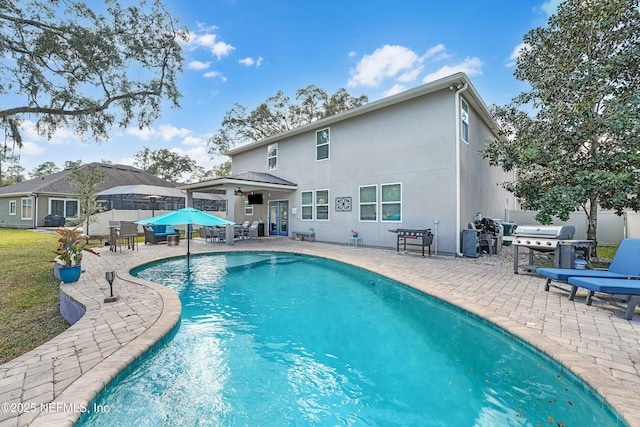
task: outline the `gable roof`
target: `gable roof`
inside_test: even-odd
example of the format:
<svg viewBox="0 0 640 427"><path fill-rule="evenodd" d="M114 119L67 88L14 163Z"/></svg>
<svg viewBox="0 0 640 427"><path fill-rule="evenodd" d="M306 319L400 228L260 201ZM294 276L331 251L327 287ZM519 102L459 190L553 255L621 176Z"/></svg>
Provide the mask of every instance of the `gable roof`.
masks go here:
<svg viewBox="0 0 640 427"><path fill-rule="evenodd" d="M321 119L293 129L261 140L248 143L228 150L225 154L231 156L279 141L284 139L320 128L374 111L391 106L445 89L453 90L459 89L466 84L467 88L464 93L465 100L477 111L482 120L497 137L499 126L486 105L464 72L459 72L447 77L436 80L402 92L326 118Z"/></svg>
<svg viewBox="0 0 640 427"><path fill-rule="evenodd" d="M68 179L68 175L72 173L72 169L65 169L65 170L41 177L25 181L8 186L0 188L0 197L5 196L36 194L63 195L72 195L75 190L75 184ZM85 169L90 165L97 165L106 175L106 179L98 185L98 190L101 191L118 186L125 185L141 184L175 188L176 184L164 180L146 172L128 165L95 163L80 166L81 169Z"/></svg>

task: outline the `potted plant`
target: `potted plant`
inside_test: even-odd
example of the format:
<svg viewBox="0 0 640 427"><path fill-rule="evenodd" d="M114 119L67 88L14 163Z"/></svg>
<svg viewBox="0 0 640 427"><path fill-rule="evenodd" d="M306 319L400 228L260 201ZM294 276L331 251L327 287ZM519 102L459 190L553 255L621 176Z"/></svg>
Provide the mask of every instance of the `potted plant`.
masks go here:
<svg viewBox="0 0 640 427"><path fill-rule="evenodd" d="M352 228L351 232L353 237L356 238L358 237L358 232L357 230L353 230Z"/></svg>
<svg viewBox="0 0 640 427"><path fill-rule="evenodd" d="M81 266L82 252L85 251L98 255L99 254L86 246L87 242L77 230L78 227L72 228L65 228L61 227L56 230L60 237L58 240L59 247L53 252L57 254L55 259L54 270L54 276L58 279L65 283L75 282L79 279L81 272Z"/></svg>

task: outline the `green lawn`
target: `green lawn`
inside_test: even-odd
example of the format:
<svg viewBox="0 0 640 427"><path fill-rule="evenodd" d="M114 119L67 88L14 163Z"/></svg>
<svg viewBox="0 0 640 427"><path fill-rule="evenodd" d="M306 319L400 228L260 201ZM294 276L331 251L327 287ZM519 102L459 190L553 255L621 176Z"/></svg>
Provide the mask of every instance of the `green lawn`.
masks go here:
<svg viewBox="0 0 640 427"><path fill-rule="evenodd" d="M59 282L52 276L54 255L53 251L57 246L57 235L25 230L0 229L0 364L8 361L32 349L56 336L70 326L61 316L59 310Z"/></svg>

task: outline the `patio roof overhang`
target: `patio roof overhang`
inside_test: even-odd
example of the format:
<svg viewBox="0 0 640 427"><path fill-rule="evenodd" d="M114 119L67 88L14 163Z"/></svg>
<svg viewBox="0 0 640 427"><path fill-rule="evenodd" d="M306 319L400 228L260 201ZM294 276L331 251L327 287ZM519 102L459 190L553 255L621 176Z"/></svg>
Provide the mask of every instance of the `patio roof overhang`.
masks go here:
<svg viewBox="0 0 640 427"><path fill-rule="evenodd" d="M245 172L207 181L184 185L177 188L189 192L197 192L225 193L227 189L231 188L235 191L240 191L243 193L257 192L263 190L293 191L297 190L297 184L288 181L267 173L255 172Z"/></svg>

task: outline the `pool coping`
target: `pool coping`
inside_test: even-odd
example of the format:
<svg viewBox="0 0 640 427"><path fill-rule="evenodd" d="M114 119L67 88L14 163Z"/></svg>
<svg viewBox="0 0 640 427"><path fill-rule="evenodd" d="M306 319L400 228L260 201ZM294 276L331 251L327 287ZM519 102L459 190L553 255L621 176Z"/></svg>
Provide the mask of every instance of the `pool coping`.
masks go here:
<svg viewBox="0 0 640 427"><path fill-rule="evenodd" d="M181 251L160 244L134 251L114 253L101 249L101 257L86 257L83 263L84 272L79 282L61 286L61 291L85 307L85 315L75 324L54 339L0 367L0 403L13 402L23 405L23 412L12 414L0 413L0 425L69 426L76 422L102 388L172 330L179 320L181 308L177 295L169 288L129 276L129 269L155 260L184 255ZM439 279L426 279L418 272L407 271L406 265L427 269L431 268L429 260L413 255L394 257L391 263L379 262L396 253L387 249L365 248L354 249L338 245L265 239L257 242L226 247L192 241L192 253L201 253L251 250L289 252L313 255L348 263L378 273L458 307L496 325L554 359L600 394L632 427L640 427L640 410L637 406L636 374L627 388L624 380L607 374L569 346L543 335L540 330L499 311L492 306L480 303L462 290L454 292L445 286L439 287L433 283L460 280L465 283L484 274L489 282L494 276L485 272L488 267L458 263L460 272L441 271ZM107 269L117 269L116 294L121 297L115 304L102 301L109 291L103 273ZM431 257L432 261L447 267L455 258ZM589 307L589 314L610 317L610 312ZM80 364L61 371L57 368L73 359ZM530 282L527 277L512 277L516 284ZM33 412L28 405L40 405ZM42 404L48 410L43 413Z"/></svg>

